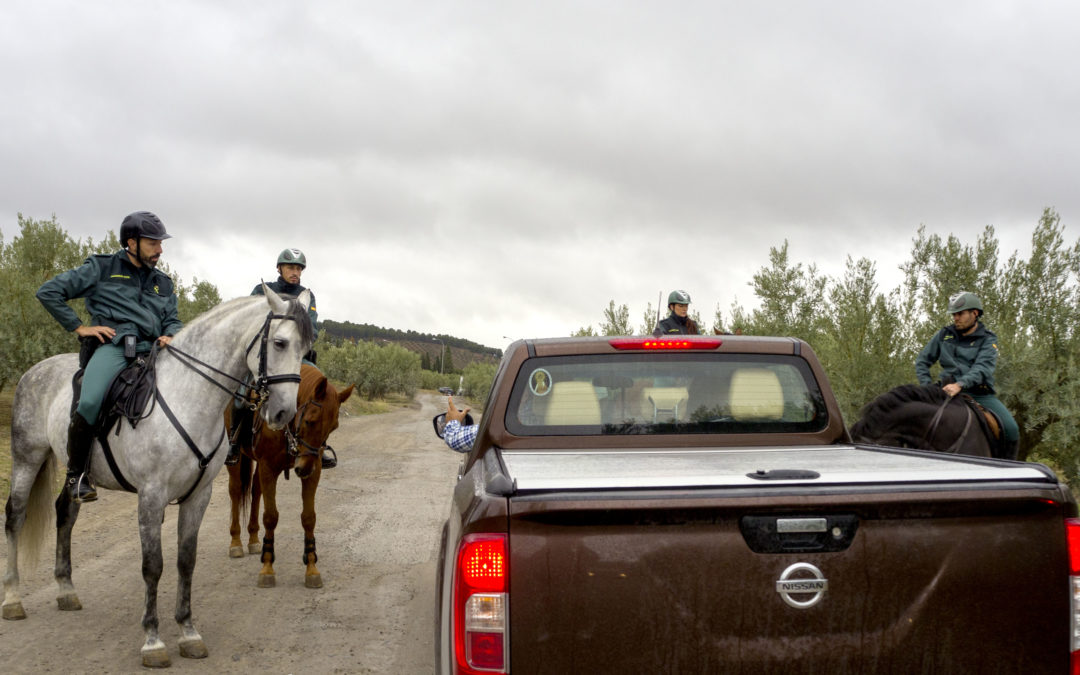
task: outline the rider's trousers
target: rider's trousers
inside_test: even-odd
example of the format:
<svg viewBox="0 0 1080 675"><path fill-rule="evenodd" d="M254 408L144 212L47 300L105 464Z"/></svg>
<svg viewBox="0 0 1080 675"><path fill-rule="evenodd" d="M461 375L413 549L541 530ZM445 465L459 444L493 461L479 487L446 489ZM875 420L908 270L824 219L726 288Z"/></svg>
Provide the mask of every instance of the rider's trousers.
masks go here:
<svg viewBox="0 0 1080 675"><path fill-rule="evenodd" d="M106 343L97 348L87 365L84 372L79 404L76 412L81 415L85 421L91 425L96 424L104 398L111 383L118 373L126 366L128 361L124 356L122 346Z"/></svg>
<svg viewBox="0 0 1080 675"><path fill-rule="evenodd" d="M1009 411L997 397L993 395L978 395L971 397L977 402L985 408L996 414L1002 424L1005 438L1010 441L1019 441L1019 429L1017 423Z"/></svg>

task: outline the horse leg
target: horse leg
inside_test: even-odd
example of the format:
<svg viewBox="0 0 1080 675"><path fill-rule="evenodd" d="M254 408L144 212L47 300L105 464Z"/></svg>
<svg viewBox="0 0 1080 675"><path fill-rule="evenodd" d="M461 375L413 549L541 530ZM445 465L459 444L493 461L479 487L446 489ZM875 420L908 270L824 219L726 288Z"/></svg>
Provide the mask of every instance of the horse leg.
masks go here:
<svg viewBox="0 0 1080 675"><path fill-rule="evenodd" d="M140 492L138 514L140 537L142 548L142 571L145 584L145 611L142 622L146 638L144 645L141 650L143 667L168 667L171 663L165 644L160 639L158 631L157 598L158 584L163 570L161 536L161 527L166 504L161 493L148 488Z"/></svg>
<svg viewBox="0 0 1080 675"><path fill-rule="evenodd" d="M57 603L60 610L68 611L81 610L82 606L74 589L71 577L71 532L79 514L80 504L71 499L69 490L65 487L60 493L55 502L57 538L54 576L59 587L57 598Z"/></svg>
<svg viewBox="0 0 1080 675"><path fill-rule="evenodd" d="M188 658L204 658L208 656L208 651L203 640L193 625L191 615L191 591L193 571L196 564L198 531L211 495L211 488L209 483L194 494L181 504L179 509L177 541L178 545L177 565L178 571L178 581L175 618L182 631L179 646L181 656Z"/></svg>
<svg viewBox="0 0 1080 675"><path fill-rule="evenodd" d="M261 558L263 565L258 577L257 586L261 588L270 588L276 585L275 573L273 568L274 556L274 533L279 515L276 504L276 490L277 474L265 463L260 463L258 468L259 482L262 487L263 509L263 521L264 537Z"/></svg>
<svg viewBox="0 0 1080 675"><path fill-rule="evenodd" d="M257 554L261 552L261 546L259 540L259 517L262 491L259 476L258 463L255 463L253 476L251 478L251 494L249 499L248 544L248 553L253 554Z"/></svg>
<svg viewBox="0 0 1080 675"><path fill-rule="evenodd" d="M4 595L2 607L2 618L6 620L19 620L27 618L22 604L19 592L19 578L17 562L18 556L18 536L25 520L25 497L17 497L13 488L6 503L5 512L5 530L7 545L7 568L3 581Z"/></svg>
<svg viewBox="0 0 1080 675"><path fill-rule="evenodd" d="M315 546L314 530L316 521L315 502L315 495L321 472L317 471L314 474L302 480L302 493L303 505L301 519L304 532L304 550L303 561L306 565L305 578L305 588L319 588L323 586L321 575L316 567L317 557Z"/></svg>
<svg viewBox="0 0 1080 675"><path fill-rule="evenodd" d="M242 463L224 467L228 470L229 480L229 492L231 504L230 534L231 538L229 553L230 558L240 558L244 556L244 551L240 537L240 515L243 496L243 490L241 473Z"/></svg>

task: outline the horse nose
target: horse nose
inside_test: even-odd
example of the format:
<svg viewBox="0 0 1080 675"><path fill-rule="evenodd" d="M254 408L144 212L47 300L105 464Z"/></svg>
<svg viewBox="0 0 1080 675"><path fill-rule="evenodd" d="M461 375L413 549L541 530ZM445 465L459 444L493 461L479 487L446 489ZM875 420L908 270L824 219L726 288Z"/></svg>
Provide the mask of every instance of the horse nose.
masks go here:
<svg viewBox="0 0 1080 675"><path fill-rule="evenodd" d="M274 424L279 427L284 426L286 419L286 414L284 410L280 410L276 412L273 420Z"/></svg>

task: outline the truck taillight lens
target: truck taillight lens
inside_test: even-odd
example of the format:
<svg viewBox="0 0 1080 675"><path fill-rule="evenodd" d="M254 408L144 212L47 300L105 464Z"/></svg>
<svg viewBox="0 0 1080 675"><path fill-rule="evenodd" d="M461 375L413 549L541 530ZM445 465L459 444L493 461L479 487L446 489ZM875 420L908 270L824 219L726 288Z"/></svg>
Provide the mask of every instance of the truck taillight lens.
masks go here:
<svg viewBox="0 0 1080 675"><path fill-rule="evenodd" d="M1071 518L1065 520L1070 574L1069 582L1070 594L1070 625L1071 645L1070 672L1074 675L1080 674L1080 519Z"/></svg>
<svg viewBox="0 0 1080 675"><path fill-rule="evenodd" d="M454 629L456 672L464 675L474 673L508 673L508 562L507 539L505 534L476 533L464 536L458 550L454 592Z"/></svg>

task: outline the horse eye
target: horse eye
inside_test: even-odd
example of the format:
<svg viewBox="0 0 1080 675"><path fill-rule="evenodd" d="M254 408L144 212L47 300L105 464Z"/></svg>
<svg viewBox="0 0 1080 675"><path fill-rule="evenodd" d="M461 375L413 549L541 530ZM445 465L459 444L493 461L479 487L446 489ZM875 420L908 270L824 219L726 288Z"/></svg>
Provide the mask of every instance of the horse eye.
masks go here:
<svg viewBox="0 0 1080 675"><path fill-rule="evenodd" d="M288 340L281 338L274 338L274 344L275 348L279 350L284 350L288 344Z"/></svg>

